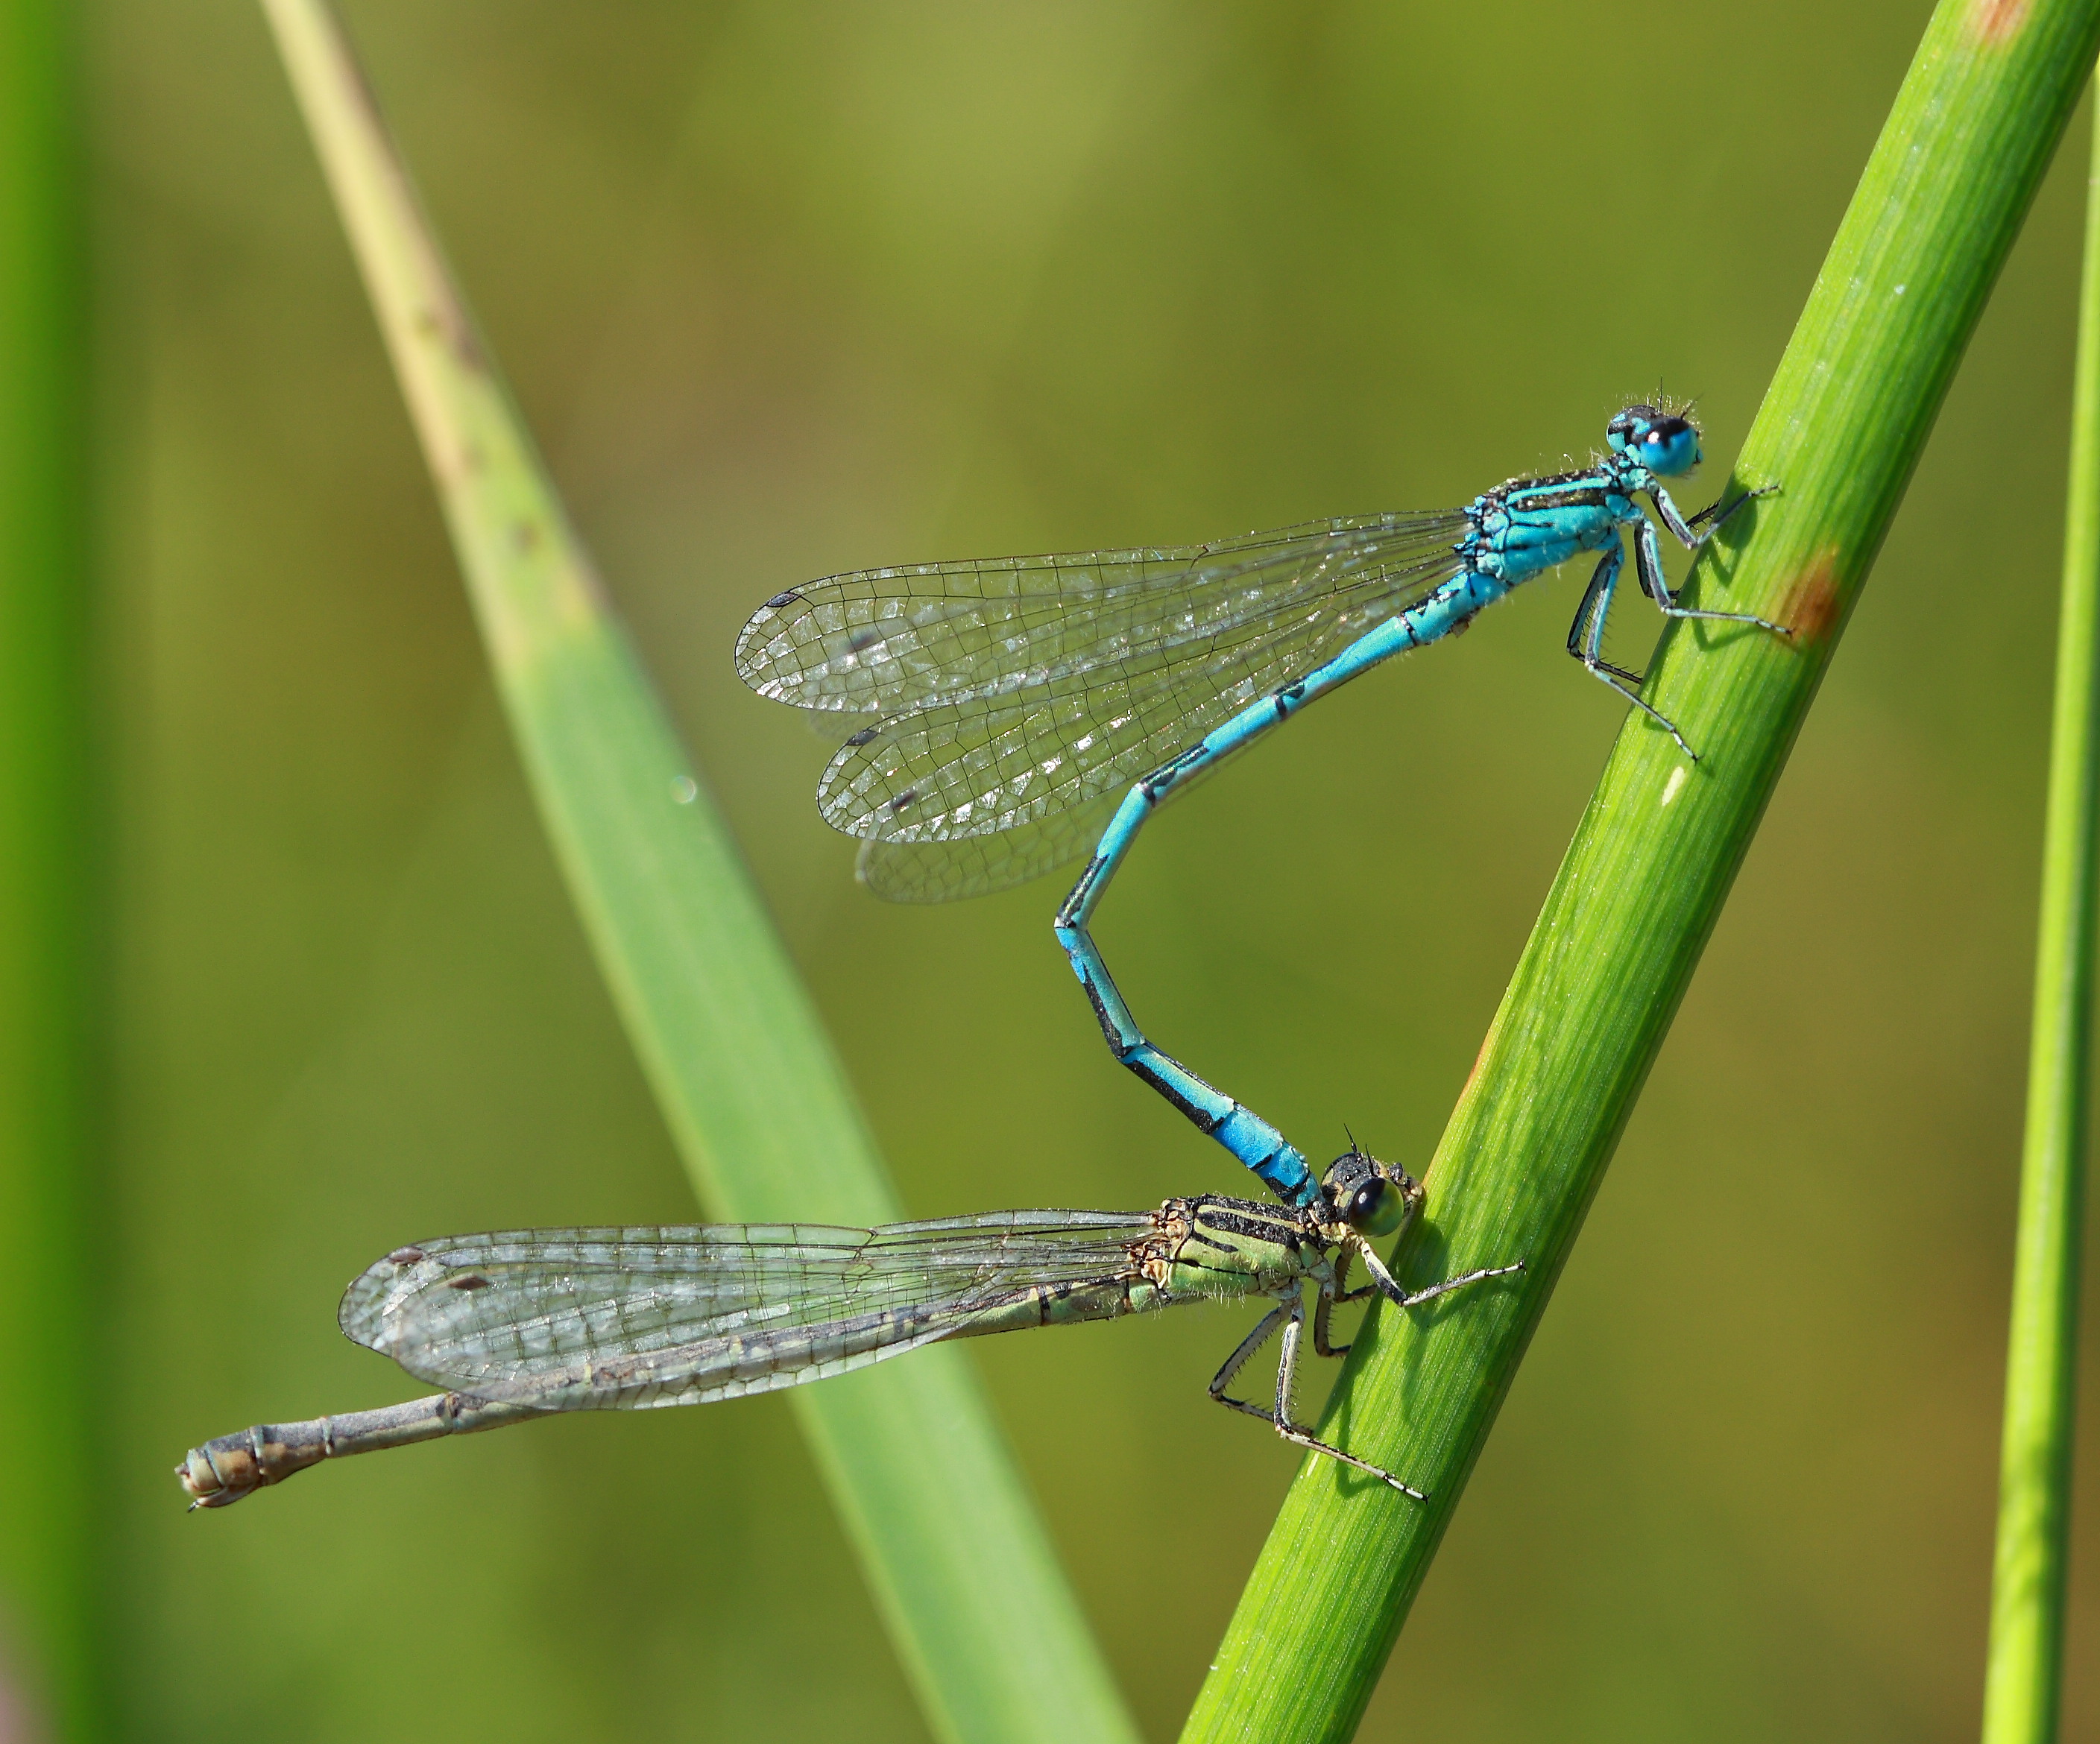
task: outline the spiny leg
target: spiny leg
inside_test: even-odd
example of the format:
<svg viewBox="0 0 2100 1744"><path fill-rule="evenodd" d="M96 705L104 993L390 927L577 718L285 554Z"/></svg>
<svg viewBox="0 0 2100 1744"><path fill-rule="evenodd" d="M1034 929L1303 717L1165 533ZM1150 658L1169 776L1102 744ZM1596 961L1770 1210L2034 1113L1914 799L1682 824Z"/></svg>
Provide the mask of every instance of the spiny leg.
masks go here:
<svg viewBox="0 0 2100 1744"><path fill-rule="evenodd" d="M1640 676L1605 662L1602 656L1602 643L1612 596L1624 564L1624 543L1615 535L1596 567L1570 629L1567 644L1568 653L1582 662L1586 670L1633 704L1668 732L1688 759L1696 763L1699 758L1674 724L1639 696L1635 687L1642 681ZM1643 519L1640 524L1652 541L1654 536L1652 525Z"/></svg>
<svg viewBox="0 0 2100 1744"><path fill-rule="evenodd" d="M1209 1396L1222 1405L1270 1423L1283 1439L1377 1478L1417 1500L1427 1500L1427 1495L1393 1474L1320 1440L1291 1419L1291 1405L1304 1315L1302 1288L1268 1313L1233 1351L1208 1385ZM1472 1284L1524 1271L1524 1262L1476 1270L1410 1293L1400 1288L1361 1233L1352 1230L1345 1238L1332 1281L1321 1286L1314 1315L1314 1349L1320 1356L1344 1355L1349 1346L1333 1347L1327 1341L1328 1319L1334 1302L1354 1301L1374 1293L1383 1294L1402 1307L1417 1306ZM1283 1337L1279 1356L1275 1407L1271 1410L1229 1396L1226 1390L1250 1359L1282 1326ZM1374 1281L1355 1291L1343 1291L1352 1254L1361 1253Z"/></svg>
<svg viewBox="0 0 2100 1744"><path fill-rule="evenodd" d="M1667 584L1661 560L1659 541L1652 522L1642 517L1635 530L1636 560L1642 588L1667 617L1747 623L1791 637L1792 628L1756 614L1683 607ZM1740 499L1710 526L1695 535L1683 522L1665 493L1659 487L1651 493L1659 512L1663 513L1674 535L1695 552L1710 539L1734 509L1753 499L1749 495Z"/></svg>
<svg viewBox="0 0 2100 1744"><path fill-rule="evenodd" d="M1343 1286L1355 1253L1352 1248L1346 1244L1340 1249L1331 1283L1321 1286L1315 1309L1313 1321L1313 1340L1315 1353L1323 1358L1339 1358L1347 1355L1350 1345L1335 1346L1329 1343L1331 1311L1335 1303L1353 1301L1365 1292L1345 1292ZM1370 1284L1365 1290L1374 1290L1376 1286Z"/></svg>
<svg viewBox="0 0 2100 1744"><path fill-rule="evenodd" d="M1226 1390L1245 1365L1292 1312L1292 1304L1286 1302L1268 1311L1228 1358L1207 1386L1210 1396L1218 1403L1267 1421L1273 1421L1270 1413L1260 1407L1227 1396Z"/></svg>
<svg viewBox="0 0 2100 1744"><path fill-rule="evenodd" d="M1446 1279L1411 1293L1402 1288L1392 1277L1367 1239L1353 1229L1344 1236L1345 1249L1354 1249L1361 1253L1374 1282L1339 1300L1352 1300L1374 1289L1397 1307L1410 1309L1480 1281L1524 1272L1526 1262L1521 1260L1501 1266L1481 1268Z"/></svg>
<svg viewBox="0 0 2100 1744"><path fill-rule="evenodd" d="M1329 1359L1345 1357L1352 1345L1330 1343L1330 1318L1334 1306L1355 1303L1374 1296L1382 1296L1401 1307L1413 1306L1474 1283L1522 1272L1526 1265L1521 1261L1502 1266L1480 1269L1437 1284L1411 1295L1401 1289L1366 1242L1360 1236L1343 1244L1332 1284L1321 1288L1313 1314L1313 1345L1316 1354ZM1373 1274L1373 1281L1353 1290L1343 1288L1350 1263L1358 1243L1362 1243L1366 1266Z"/></svg>
<svg viewBox="0 0 2100 1744"><path fill-rule="evenodd" d="M1269 1419L1281 1438L1295 1445L1315 1451L1379 1479L1416 1500L1427 1501L1427 1495L1383 1469L1315 1438L1308 1429L1292 1420L1291 1410L1299 1344L1304 1318L1302 1296L1296 1295L1285 1306L1286 1317L1278 1363L1275 1409Z"/></svg>
<svg viewBox="0 0 2100 1744"><path fill-rule="evenodd" d="M1632 685L1641 683L1641 675L1605 661L1602 657L1602 637L1612 599L1623 566L1623 547L1616 539L1597 565L1583 596L1567 637L1567 651L1594 672L1608 674Z"/></svg>
<svg viewBox="0 0 2100 1744"><path fill-rule="evenodd" d="M1401 1308L1413 1307L1475 1283L1524 1271L1527 1262L1521 1260L1502 1266L1478 1269L1409 1293L1396 1283L1367 1238L1360 1232L1351 1229L1342 1235L1342 1262L1336 1272L1334 1300L1348 1304L1378 1293ZM1343 1292L1339 1288L1345 1277L1348 1259L1352 1252L1361 1253L1372 1281L1355 1290Z"/></svg>
<svg viewBox="0 0 2100 1744"><path fill-rule="evenodd" d="M1710 521L1711 524L1693 539L1687 539L1688 548L1696 548L1744 506L1763 496L1776 493L1780 487L1771 485L1755 488L1732 500L1719 499L1683 522L1683 531L1679 531L1674 501L1665 512L1660 502L1657 504L1658 513L1663 513L1674 535L1686 539L1688 531Z"/></svg>
<svg viewBox="0 0 2100 1744"><path fill-rule="evenodd" d="M1324 1455L1379 1478L1416 1500L1427 1500L1427 1495L1383 1469L1320 1441L1290 1420L1290 1398L1294 1381L1298 1343L1304 1318L1303 1297L1296 1295L1269 1312L1228 1359L1209 1385L1210 1396L1221 1404L1271 1424L1283 1439ZM1247 1361L1281 1324L1284 1327L1284 1344L1279 1363L1276 1410L1273 1411L1227 1395L1225 1389Z"/></svg>

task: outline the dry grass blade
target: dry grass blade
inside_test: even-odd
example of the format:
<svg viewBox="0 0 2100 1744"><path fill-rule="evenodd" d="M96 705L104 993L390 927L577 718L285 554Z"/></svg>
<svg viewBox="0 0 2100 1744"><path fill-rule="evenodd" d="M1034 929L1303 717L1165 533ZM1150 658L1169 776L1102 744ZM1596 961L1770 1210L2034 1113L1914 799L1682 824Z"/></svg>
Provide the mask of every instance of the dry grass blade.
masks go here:
<svg viewBox="0 0 2100 1744"><path fill-rule="evenodd" d="M335 19L317 0L266 0L267 11L350 236L432 472L526 770L576 905L700 1198L712 1216L746 1222L818 1218L872 1225L899 1215L871 1138L814 1011L731 843L598 585L445 263ZM1135 1735L963 1352L938 1348L793 1394L796 1407L935 1731L952 1740L1123 1739Z"/></svg>

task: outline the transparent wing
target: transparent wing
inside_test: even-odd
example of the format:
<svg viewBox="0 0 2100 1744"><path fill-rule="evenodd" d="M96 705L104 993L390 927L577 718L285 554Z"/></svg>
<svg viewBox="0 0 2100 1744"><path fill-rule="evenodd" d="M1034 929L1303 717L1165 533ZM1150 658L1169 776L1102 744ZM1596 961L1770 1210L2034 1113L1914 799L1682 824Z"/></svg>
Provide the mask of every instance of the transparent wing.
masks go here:
<svg viewBox="0 0 2100 1744"><path fill-rule="evenodd" d="M869 839L863 842L858 860L856 874L871 892L893 902L930 903L973 896L1026 883L1088 852L1096 842L1123 795L1117 786L1092 801L1012 826L1001 834L933 839Z"/></svg>
<svg viewBox="0 0 2100 1744"><path fill-rule="evenodd" d="M819 813L837 830L885 844L886 859L902 847L919 848L910 896L965 894L1035 874L1084 849L1088 839L1052 824L1058 816L1101 802L1101 822L1122 792L1248 705L1309 672L1445 575L1454 560L1440 549L1402 576L1387 571L1381 588L1304 599L1290 615L1264 614L1149 665L1131 660L1101 665L1060 686L1039 685L997 702L938 703L862 729L836 755L818 782ZM1025 849L969 848L959 856L931 852L931 845L1001 835L1025 831ZM997 878L977 868L986 860L997 862ZM934 872L961 858L967 870Z"/></svg>
<svg viewBox="0 0 2100 1744"><path fill-rule="evenodd" d="M338 1315L344 1332L427 1382L485 1399L528 1403L549 1410L694 1403L767 1390L845 1372L966 1329L973 1319L1039 1285L1065 1286L1111 1279L1128 1271L1131 1245L1153 1231L1149 1214L1022 1209L858 1230L808 1224L519 1231L447 1238L403 1249L374 1264L349 1287Z"/></svg>
<svg viewBox="0 0 2100 1744"><path fill-rule="evenodd" d="M1287 624L1303 608L1339 593L1369 594L1416 576L1449 553L1466 521L1457 510L1339 518L1248 535L1200 546L973 560L865 570L830 578L779 595L752 616L735 645L736 670L760 694L805 709L880 714L995 698L1036 689L1061 694L1098 667L1118 667L1126 681L1219 640L1244 641L1264 623Z"/></svg>

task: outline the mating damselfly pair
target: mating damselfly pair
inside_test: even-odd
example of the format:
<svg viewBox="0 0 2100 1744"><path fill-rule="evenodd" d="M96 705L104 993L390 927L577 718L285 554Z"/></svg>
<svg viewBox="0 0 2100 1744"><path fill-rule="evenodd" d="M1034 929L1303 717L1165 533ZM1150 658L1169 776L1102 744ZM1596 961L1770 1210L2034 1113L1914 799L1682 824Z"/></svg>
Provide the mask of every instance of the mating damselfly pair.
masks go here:
<svg viewBox="0 0 2100 1744"><path fill-rule="evenodd" d="M1320 1178L1279 1130L1150 1044L1125 1006L1088 931L1097 902L1153 810L1311 702L1388 658L1454 635L1515 585L1587 551L1600 554L1568 636L1568 650L1694 756L1680 729L1638 694L1640 677L1604 659L1603 635L1631 529L1639 584L1665 614L1789 632L1761 615L1684 606L1667 584L1643 493L1674 538L1695 550L1761 491L1685 518L1661 484L1701 461L1697 429L1683 412L1639 403L1612 418L1607 453L1586 469L1503 483L1458 510L1340 519L1196 546L861 570L778 595L753 615L736 645L738 672L761 694L823 714L868 717L830 763L818 791L826 821L862 839L861 877L880 895L911 901L967 896L1024 881L1093 848L1055 927L1115 1055L1251 1168L1283 1205L1202 1195L1145 1213L1020 1210L854 1231L806 1225L535 1231L452 1238L396 1250L352 1284L339 1315L344 1331L447 1393L397 1407L245 1431L195 1449L177 1473L201 1506L222 1506L319 1460L576 1409L698 1403L823 1378L939 1340L1149 1311L1193 1300L1271 1296L1273 1306L1213 1378L1212 1397L1270 1422L1284 1438L1421 1496L1401 1478L1317 1439L1290 1415L1308 1284L1314 1287L1313 1347L1327 1356L1331 1306L1377 1294L1404 1308L1522 1268L1522 1260L1469 1271L1410 1295L1369 1245L1418 1213L1422 1189L1404 1173L1350 1150ZM1282 1333L1274 1407L1230 1398L1225 1391L1257 1348ZM1361 1257L1373 1283L1351 1292L1345 1276Z"/></svg>

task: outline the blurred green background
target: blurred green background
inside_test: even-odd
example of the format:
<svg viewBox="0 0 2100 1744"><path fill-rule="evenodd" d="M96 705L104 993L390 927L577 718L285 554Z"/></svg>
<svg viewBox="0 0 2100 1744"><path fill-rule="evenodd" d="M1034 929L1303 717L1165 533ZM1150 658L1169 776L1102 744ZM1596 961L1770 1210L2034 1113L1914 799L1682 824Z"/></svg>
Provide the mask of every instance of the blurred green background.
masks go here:
<svg viewBox="0 0 2100 1744"><path fill-rule="evenodd" d="M728 650L748 611L783 586L849 566L1008 551L1182 541L1319 515L1436 504L1588 450L1621 399L1696 394L1725 474L1923 25L1920 0L1732 8L1153 1L1048 6L355 0L346 9L429 203L555 472L832 1025L917 1214L1017 1205L1140 1205L1245 1182L1215 1149L1109 1062L1048 919L1061 886L942 909L888 909L862 894L811 791L825 751L734 679ZM245 0L100 0L88 13L99 401L98 525L112 856L109 1649L123 1733L187 1738L920 1738L924 1729L779 1400L571 1420L304 1476L229 1514L185 1517L169 1469L185 1447L255 1420L389 1403L415 1389L338 1336L342 1284L377 1253L465 1227L691 1218L694 1207L556 878L500 719L425 474L260 17ZM1995 298L1856 622L1361 1734L1373 1739L1965 1738L1981 1691L2083 160L2081 120ZM1375 676L1186 802L1148 834L1099 935L1136 1009L1167 1045L1324 1155L1357 1135L1418 1165L1429 1153L1623 711L1561 652L1577 579L1540 585L1454 648ZM1295 1461L1202 1385L1242 1329L1216 1312L974 1347L1077 1586L1149 1733L1168 1738L1196 1687ZM2100 1729L2100 1455L2083 1456L2067 1733ZM1653 628L1625 602L1618 652L1638 660Z"/></svg>

